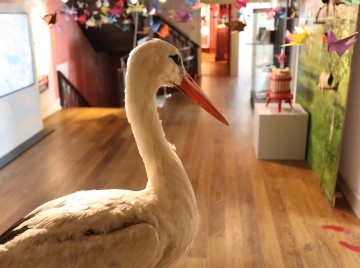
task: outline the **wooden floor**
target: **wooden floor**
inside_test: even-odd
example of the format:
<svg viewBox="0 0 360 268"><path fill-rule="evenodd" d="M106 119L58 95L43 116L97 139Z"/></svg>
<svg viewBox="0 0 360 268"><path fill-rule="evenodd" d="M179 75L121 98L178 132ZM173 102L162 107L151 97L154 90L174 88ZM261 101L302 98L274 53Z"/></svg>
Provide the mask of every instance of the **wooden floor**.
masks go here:
<svg viewBox="0 0 360 268"><path fill-rule="evenodd" d="M303 267L347 267L351 268L360 267L360 254L344 247L338 243L344 241L360 247L360 222L343 201L338 208L332 208L324 197L313 174L302 161L260 161L255 158L252 142L253 114L250 105L250 87L248 79L206 76L201 81L202 87L225 114L231 126L223 126L179 93L174 93L160 112L169 141L175 144L195 190L202 221L198 235L189 254L175 267L180 268L187 267L192 268L203 267L214 268L261 267L288 268ZM45 127L56 129L53 133L0 171L0 201L1 207L0 232L37 206L47 201L78 190L113 188L140 189L146 185L146 175L123 110L113 109L70 109L59 112L45 120ZM336 225L348 228L350 233L321 229L321 225Z"/></svg>
<svg viewBox="0 0 360 268"><path fill-rule="evenodd" d="M202 65L202 76L217 76L217 77L221 76L221 77L225 76L229 76L230 71L230 67L228 62L226 61L217 61L215 62L216 55L213 53L202 53L201 59Z"/></svg>

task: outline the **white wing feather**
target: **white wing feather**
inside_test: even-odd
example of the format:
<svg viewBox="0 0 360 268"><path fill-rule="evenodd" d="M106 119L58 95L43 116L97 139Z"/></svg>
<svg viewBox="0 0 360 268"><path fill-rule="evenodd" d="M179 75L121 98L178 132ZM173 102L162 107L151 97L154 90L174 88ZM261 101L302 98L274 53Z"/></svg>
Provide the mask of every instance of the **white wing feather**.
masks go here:
<svg viewBox="0 0 360 268"><path fill-rule="evenodd" d="M15 231L23 228L27 229L0 247L0 267L29 267L29 262L34 267L71 267L72 263L77 263L78 267L111 267L121 260L129 263L120 267L153 267L161 256L162 249L159 248L159 239L156 227L156 222L151 222L155 217L147 217L147 206L151 207L152 214L154 214L154 207L149 200L156 200L151 192L141 191L142 195L138 192L118 190L103 190L99 191L83 191L56 199L44 204L28 214L29 218L13 229ZM60 259L65 261L61 263L53 263ZM12 256L18 256L21 252L21 258L15 258ZM137 252L143 256L133 256Z"/></svg>

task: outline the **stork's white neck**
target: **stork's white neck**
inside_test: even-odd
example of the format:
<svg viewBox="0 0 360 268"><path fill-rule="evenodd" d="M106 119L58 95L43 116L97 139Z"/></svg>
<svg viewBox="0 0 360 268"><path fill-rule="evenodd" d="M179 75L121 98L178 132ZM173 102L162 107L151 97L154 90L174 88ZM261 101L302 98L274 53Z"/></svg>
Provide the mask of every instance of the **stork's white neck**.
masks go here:
<svg viewBox="0 0 360 268"><path fill-rule="evenodd" d="M156 100L156 93L158 86L155 82L151 83L151 77L144 77L144 73L141 77L129 77L131 73L128 73L127 85L125 97L125 103L126 113L129 121L141 156L144 162L146 171L150 185L154 188L168 188L169 184L176 188L182 183L185 183L186 188L191 187L190 183L180 160L165 137L165 134L157 111ZM146 81L150 82L144 83Z"/></svg>

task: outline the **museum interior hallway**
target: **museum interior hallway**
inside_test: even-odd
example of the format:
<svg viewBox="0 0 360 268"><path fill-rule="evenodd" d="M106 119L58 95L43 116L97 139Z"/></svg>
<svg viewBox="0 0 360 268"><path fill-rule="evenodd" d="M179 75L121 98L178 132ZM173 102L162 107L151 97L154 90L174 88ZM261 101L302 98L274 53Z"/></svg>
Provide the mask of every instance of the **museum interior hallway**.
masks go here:
<svg viewBox="0 0 360 268"><path fill-rule="evenodd" d="M341 240L360 247L360 222L346 203L340 200L336 208L332 208L324 196L315 177L304 161L261 161L256 159L253 147L253 111L250 104L250 77L231 77L220 75L202 75L201 86L229 121L230 127L223 126L177 91L159 111L168 140L175 145L195 190L201 218L201 225L196 239L189 253L176 267L207 268L225 267L229 268L248 267L360 267L360 255L339 244ZM0 200L2 215L0 222L0 233L40 204L50 200L79 190L120 188L138 190L146 185L146 174L123 109L93 108L73 108L62 110L45 119L45 128L54 128L54 132L2 169L0 175ZM346 227L350 233L321 229L322 225L336 225Z"/></svg>

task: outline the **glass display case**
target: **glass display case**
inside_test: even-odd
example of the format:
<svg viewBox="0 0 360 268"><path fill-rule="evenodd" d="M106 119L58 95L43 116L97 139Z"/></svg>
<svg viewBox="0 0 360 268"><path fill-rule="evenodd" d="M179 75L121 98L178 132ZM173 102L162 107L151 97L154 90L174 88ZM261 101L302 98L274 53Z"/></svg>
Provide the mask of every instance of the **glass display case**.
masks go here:
<svg viewBox="0 0 360 268"><path fill-rule="evenodd" d="M266 99L266 95L270 85L270 75L272 66L280 67L279 63L275 59L275 55L281 53L281 45L284 44L284 38L287 21L285 8L274 8L272 9L254 9L253 24L253 39L252 76L252 82L251 101L252 105L256 102L264 102ZM285 54L287 54L286 50L284 50Z"/></svg>
<svg viewBox="0 0 360 268"><path fill-rule="evenodd" d="M254 102L265 101L266 99L266 94L269 88L270 83L269 79L271 68L274 64L274 25L275 19L261 9L257 10L255 8L253 19L253 35L254 39L251 45L253 46L252 69L252 79L251 83L252 87L251 94L251 104L254 105Z"/></svg>

